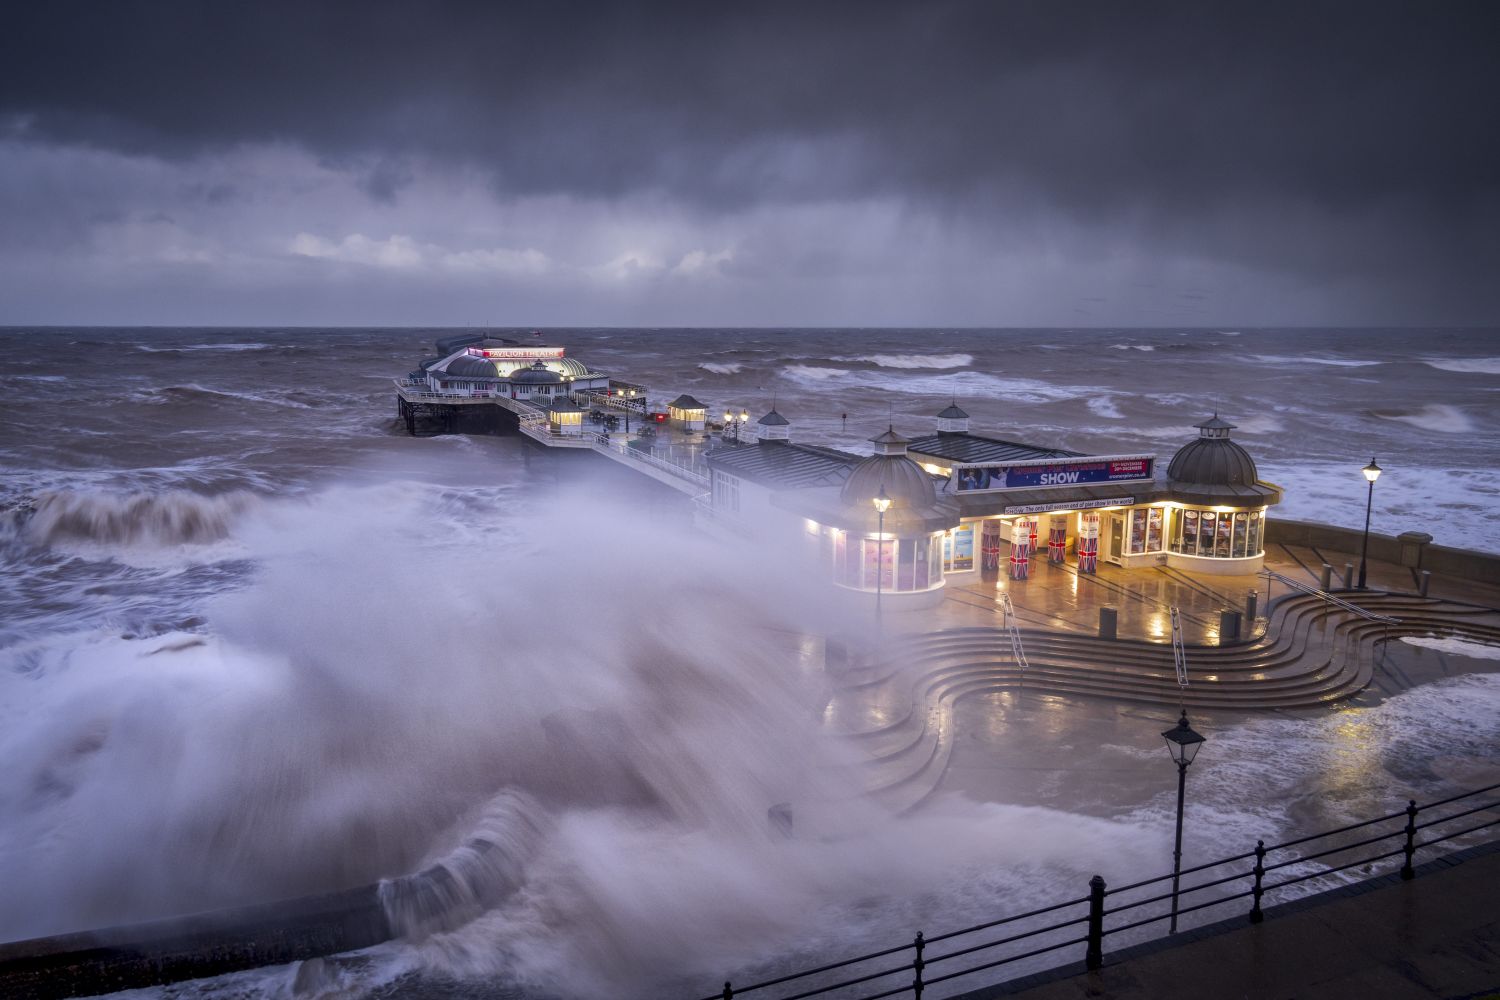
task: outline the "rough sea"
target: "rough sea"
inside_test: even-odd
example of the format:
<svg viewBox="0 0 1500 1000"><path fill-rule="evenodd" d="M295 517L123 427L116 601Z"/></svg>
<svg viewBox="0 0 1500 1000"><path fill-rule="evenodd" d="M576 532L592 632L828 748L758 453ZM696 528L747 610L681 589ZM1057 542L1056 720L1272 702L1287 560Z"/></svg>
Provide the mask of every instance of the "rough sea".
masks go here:
<svg viewBox="0 0 1500 1000"><path fill-rule="evenodd" d="M821 598L811 582L785 579L773 558L728 567L706 540L586 474L587 455L560 465L519 437L409 437L397 420L392 386L451 329L0 329L0 923L3 941L316 892L409 872L452 856L478 830L506 845L520 878L500 903L461 930L317 970L271 969L166 992L166 996L358 996L446 977L487 983L485 996L656 996L710 989L727 970L825 957L901 940L917 922L951 925L1072 895L1089 870L1157 874L1169 839L1169 781L1127 803L1086 795L1042 807L1022 788L1006 801L949 800L899 821L839 799L851 760L819 734L805 706L822 681L789 654L783 637L818 625ZM886 425L917 434L953 399L982 434L1094 453L1154 453L1164 463L1216 411L1287 499L1272 515L1360 527L1371 456L1386 470L1374 490L1374 531L1426 530L1438 543L1500 553L1493 525L1500 484L1500 330L543 330L590 366L648 386L655 404L687 391L711 406L761 414L775 401L797 440L861 451ZM1492 674L1462 676L1319 720L1223 719L1196 773L1199 851L1300 829L1299 789L1338 786L1317 819L1356 819L1493 765L1500 731L1500 685ZM767 840L766 805L800 802L795 847ZM1160 750L1152 724L1139 744L1111 746L1126 770ZM1258 763L1254 783L1231 768L1233 746ZM529 341L527 329L490 332Z"/></svg>

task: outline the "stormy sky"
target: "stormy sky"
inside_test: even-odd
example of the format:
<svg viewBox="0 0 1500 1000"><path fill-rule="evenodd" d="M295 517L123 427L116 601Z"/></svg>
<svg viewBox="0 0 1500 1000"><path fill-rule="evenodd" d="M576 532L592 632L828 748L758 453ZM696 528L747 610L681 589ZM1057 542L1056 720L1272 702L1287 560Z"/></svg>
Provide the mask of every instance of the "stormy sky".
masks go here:
<svg viewBox="0 0 1500 1000"><path fill-rule="evenodd" d="M1500 4L1485 2L972 2L622 3L16 2L5 5L0 40L0 323L508 325L1495 325L1500 318Z"/></svg>

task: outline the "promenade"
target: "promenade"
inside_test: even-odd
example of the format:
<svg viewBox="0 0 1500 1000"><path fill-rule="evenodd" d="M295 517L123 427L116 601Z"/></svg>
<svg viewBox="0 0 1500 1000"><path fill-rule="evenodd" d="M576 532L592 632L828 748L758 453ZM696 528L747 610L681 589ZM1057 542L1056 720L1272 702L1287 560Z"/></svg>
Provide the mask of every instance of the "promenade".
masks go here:
<svg viewBox="0 0 1500 1000"><path fill-rule="evenodd" d="M1170 643L1170 607L1179 608L1184 640L1190 644L1218 644L1221 609L1246 610L1247 597L1254 590L1258 620L1243 620L1241 638L1249 638L1265 628L1269 599L1284 597L1290 589L1263 576L1228 576L1196 573L1165 567L1126 570L1101 562L1095 575L1080 574L1072 563L1048 564L1045 559L1034 562L1029 580L1010 581L1002 571L968 583L949 582L944 602L934 611L911 616L890 615L889 626L893 633L1000 624L1002 594L1010 595L1020 627L1083 634L1097 634L1100 607L1111 606L1118 611L1118 638ZM1273 544L1266 546L1265 568L1308 586L1318 587L1324 562L1334 566L1333 589L1338 589L1345 564L1358 565L1358 554ZM1500 588L1449 577L1432 576L1428 595L1500 607ZM1413 593L1419 584L1408 567L1370 560L1367 581L1370 590ZM1359 605L1358 593L1343 593L1341 597Z"/></svg>
<svg viewBox="0 0 1500 1000"><path fill-rule="evenodd" d="M1089 973L1079 964L966 994L954 1000L994 1000L999 997L1047 1000L1108 997L1114 1000L1200 1000L1225 996L1250 1000L1350 1000L1424 998L1500 998L1500 843L1493 843L1418 866L1416 879L1404 882L1393 874L1267 909L1264 923L1252 926L1239 917L1107 955L1103 968Z"/></svg>

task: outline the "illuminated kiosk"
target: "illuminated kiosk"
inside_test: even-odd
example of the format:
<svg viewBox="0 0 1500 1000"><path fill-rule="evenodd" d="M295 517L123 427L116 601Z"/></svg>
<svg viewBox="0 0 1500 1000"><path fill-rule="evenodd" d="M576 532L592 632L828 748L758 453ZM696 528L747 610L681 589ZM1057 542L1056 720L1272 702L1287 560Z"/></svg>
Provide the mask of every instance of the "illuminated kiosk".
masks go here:
<svg viewBox="0 0 1500 1000"><path fill-rule="evenodd" d="M873 439L875 454L857 464L840 491L838 509L812 507L808 516L822 528L820 551L831 566L834 583L846 589L879 594L885 610L896 611L931 607L941 602L944 588L943 539L959 522L957 506L938 495L936 480L907 454L909 442L891 429Z"/></svg>
<svg viewBox="0 0 1500 1000"><path fill-rule="evenodd" d="M689 394L682 394L667 404L669 419L681 429L690 433L700 433L704 431L706 423L706 406Z"/></svg>
<svg viewBox="0 0 1500 1000"><path fill-rule="evenodd" d="M1255 462L1244 448L1229 439L1232 425L1215 415L1197 426L1201 435L1177 451L1167 470L1170 523L1166 528L1167 564L1207 573L1253 573L1262 569L1266 507L1280 502L1282 489L1259 479Z"/></svg>
<svg viewBox="0 0 1500 1000"><path fill-rule="evenodd" d="M576 436L583 434L582 420L586 409L579 406L566 396L560 396L553 400L547 410L549 429L553 435Z"/></svg>
<svg viewBox="0 0 1500 1000"><path fill-rule="evenodd" d="M940 542L945 531L958 523L957 505L937 495L937 482L905 454L907 442L890 430L874 439L876 455L862 457L826 447L797 444L790 441L790 422L774 409L757 421L757 443L726 442L706 455L712 489L707 501L714 526L775 543L791 538L802 538L800 560L816 568L818 575L873 609L878 592L885 613L930 606L942 600L943 574ZM873 503L883 490L890 503L883 516L884 536L878 531L882 516Z"/></svg>
<svg viewBox="0 0 1500 1000"><path fill-rule="evenodd" d="M1098 530L1098 560L1125 568L1163 564L1209 573L1244 574L1258 572L1263 560L1265 507L1280 501L1281 489L1258 479L1252 458L1229 438L1230 425L1216 417L1199 425L1200 437L1179 451L1165 477L1160 477L1154 455L1136 453L1093 455L1031 445L970 433L967 415L954 404L938 415L938 433L911 441L909 451L928 473L948 479L940 492L956 499L962 520L942 539L945 574L973 573L982 569L986 538L1010 542L1016 524L1026 524L1035 537L1028 539L1040 556L1061 562L1076 554L1077 540L1085 531Z"/></svg>

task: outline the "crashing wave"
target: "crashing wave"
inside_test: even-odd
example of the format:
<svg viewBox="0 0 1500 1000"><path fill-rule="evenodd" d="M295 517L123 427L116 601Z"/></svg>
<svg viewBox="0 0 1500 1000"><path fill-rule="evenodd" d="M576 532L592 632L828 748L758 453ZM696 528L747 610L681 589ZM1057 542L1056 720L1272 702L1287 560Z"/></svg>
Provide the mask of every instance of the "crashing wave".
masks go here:
<svg viewBox="0 0 1500 1000"><path fill-rule="evenodd" d="M43 545L71 542L124 545L162 545L207 544L228 538L232 525L244 512L262 502L258 496L242 490L209 497L177 489L160 493L115 494L95 492L56 491L41 493L20 509L23 536L32 543Z"/></svg>
<svg viewBox="0 0 1500 1000"><path fill-rule="evenodd" d="M379 898L392 928L400 937L417 940L462 926L507 899L524 884L527 865L535 855L550 824L537 801L518 791L505 790L491 799L458 846L413 874L380 882Z"/></svg>
<svg viewBox="0 0 1500 1000"><path fill-rule="evenodd" d="M1454 406L1445 404L1431 404L1412 410L1403 410L1391 409L1369 411L1372 416L1409 424L1424 430L1446 433L1462 433L1472 431L1474 427L1472 420L1464 413Z"/></svg>
<svg viewBox="0 0 1500 1000"><path fill-rule="evenodd" d="M963 353L949 353L947 354L878 354L840 357L832 360L846 362L871 364L878 367L904 369L951 369L968 367L975 360L971 354Z"/></svg>

